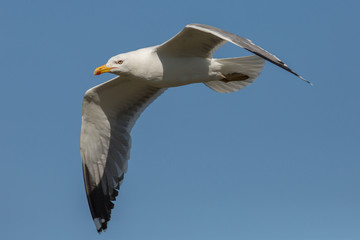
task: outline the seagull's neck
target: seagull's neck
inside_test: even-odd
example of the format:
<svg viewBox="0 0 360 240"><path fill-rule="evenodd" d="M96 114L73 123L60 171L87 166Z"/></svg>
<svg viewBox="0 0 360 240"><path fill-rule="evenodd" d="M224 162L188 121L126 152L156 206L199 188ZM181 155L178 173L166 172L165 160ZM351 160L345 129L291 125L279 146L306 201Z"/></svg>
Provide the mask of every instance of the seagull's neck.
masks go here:
<svg viewBox="0 0 360 240"><path fill-rule="evenodd" d="M131 75L136 79L149 81L156 80L161 80L163 73L163 67L161 62L156 52L156 47L147 47L149 48L144 48L134 51L126 53L127 58L128 62L129 68L131 68Z"/></svg>

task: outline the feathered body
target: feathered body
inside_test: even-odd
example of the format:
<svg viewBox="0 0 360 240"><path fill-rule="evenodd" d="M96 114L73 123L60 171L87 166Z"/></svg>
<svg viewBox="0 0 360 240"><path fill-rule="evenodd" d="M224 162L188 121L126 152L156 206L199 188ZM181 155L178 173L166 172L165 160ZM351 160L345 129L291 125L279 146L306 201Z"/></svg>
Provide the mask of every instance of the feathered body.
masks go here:
<svg viewBox="0 0 360 240"><path fill-rule="evenodd" d="M113 56L105 65L95 69L95 75L107 72L119 75L113 79L88 90L85 94L83 102L81 135L80 144L85 186L90 209L97 231L100 232L106 229L118 191L127 170L131 143L130 132L137 119L149 104L168 88L195 83L203 83L214 91L224 93L237 91L253 82L258 76L267 60L280 67L303 79L278 58L244 38L214 27L198 24L190 24L170 40L160 45ZM246 57L219 59L212 58L213 52L227 42L229 42L246 49L256 55Z"/></svg>

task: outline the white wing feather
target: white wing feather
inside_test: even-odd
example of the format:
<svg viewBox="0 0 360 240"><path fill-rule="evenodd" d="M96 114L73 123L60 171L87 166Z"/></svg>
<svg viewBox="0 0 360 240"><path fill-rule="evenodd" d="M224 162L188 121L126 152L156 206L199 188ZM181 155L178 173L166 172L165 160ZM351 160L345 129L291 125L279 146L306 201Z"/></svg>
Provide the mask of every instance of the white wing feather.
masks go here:
<svg viewBox="0 0 360 240"><path fill-rule="evenodd" d="M82 123L80 144L85 186L90 209L93 218L97 229L99 232L107 228L107 223L110 219L111 209L118 192L119 186L127 170L127 164L131 142L130 132L137 119L146 107L165 90L150 86L142 82L132 81L129 79L117 77L105 83L88 90L84 96L82 114Z"/></svg>
<svg viewBox="0 0 360 240"><path fill-rule="evenodd" d="M262 48L256 45L250 40L215 27L201 24L189 24L180 32L172 38L158 47L158 53L175 57L203 57L210 58L215 50L227 42L230 42L251 52L265 59L278 66L295 75L304 81L310 84L311 83L299 75L287 66L287 65L274 55L268 52Z"/></svg>

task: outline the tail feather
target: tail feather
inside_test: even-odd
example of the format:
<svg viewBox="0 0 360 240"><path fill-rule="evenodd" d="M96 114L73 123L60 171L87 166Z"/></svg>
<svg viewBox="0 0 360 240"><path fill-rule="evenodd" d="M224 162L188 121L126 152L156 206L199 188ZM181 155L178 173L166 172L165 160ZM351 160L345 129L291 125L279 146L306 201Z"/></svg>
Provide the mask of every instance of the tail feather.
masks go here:
<svg viewBox="0 0 360 240"><path fill-rule="evenodd" d="M237 81L222 81L224 80L217 81L213 81L205 82L204 84L213 90L217 92L224 93L228 93L237 91L251 84L259 75L263 68L265 63L264 59L256 55L251 55L253 56L234 58L216 59L215 61L221 65L220 72L224 75L231 75L235 73L243 74L249 77L245 80Z"/></svg>

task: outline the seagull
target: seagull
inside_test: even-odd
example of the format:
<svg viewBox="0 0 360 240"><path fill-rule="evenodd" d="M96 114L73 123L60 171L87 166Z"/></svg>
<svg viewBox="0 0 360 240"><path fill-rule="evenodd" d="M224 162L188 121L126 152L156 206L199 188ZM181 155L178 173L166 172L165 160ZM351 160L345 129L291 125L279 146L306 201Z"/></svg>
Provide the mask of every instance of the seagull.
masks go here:
<svg viewBox="0 0 360 240"><path fill-rule="evenodd" d="M237 91L252 83L259 75L262 70L266 60L278 66L295 75L306 82L312 84L296 73L277 57L256 45L247 39L215 27L201 24L189 24L180 32L171 39L160 45L145 48L111 57L106 64L95 69L94 74L111 73L118 76L106 82L87 90L84 96L82 108L82 121L80 141L80 148L84 180L88 203L94 223L98 233L106 230L117 195L121 184L127 171L131 141L130 132L141 113L158 97L168 88L195 83L202 83L214 91L221 93L228 93ZM216 59L211 56L216 50L228 41L253 53L254 55L243 57Z"/></svg>

